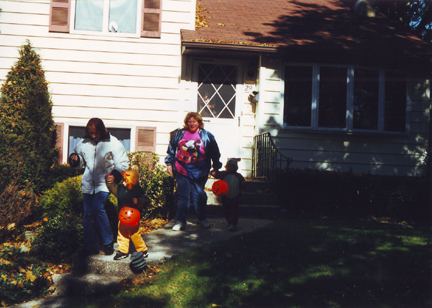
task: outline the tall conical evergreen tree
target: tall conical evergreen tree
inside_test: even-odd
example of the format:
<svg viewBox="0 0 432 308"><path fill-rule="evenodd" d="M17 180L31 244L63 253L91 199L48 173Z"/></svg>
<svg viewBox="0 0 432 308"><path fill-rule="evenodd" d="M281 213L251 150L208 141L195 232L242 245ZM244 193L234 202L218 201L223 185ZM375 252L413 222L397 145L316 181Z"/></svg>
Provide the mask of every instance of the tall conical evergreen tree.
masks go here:
<svg viewBox="0 0 432 308"><path fill-rule="evenodd" d="M52 115L52 103L48 89L44 71L41 66L41 60L27 39L27 44L20 47L19 52L20 57L6 76L6 80L1 88L0 107L0 193L9 184L12 178L19 175L21 185L25 185L30 181L36 179L34 188L36 192L44 188L51 167L55 164L58 153L55 148L56 138L56 133Z"/></svg>

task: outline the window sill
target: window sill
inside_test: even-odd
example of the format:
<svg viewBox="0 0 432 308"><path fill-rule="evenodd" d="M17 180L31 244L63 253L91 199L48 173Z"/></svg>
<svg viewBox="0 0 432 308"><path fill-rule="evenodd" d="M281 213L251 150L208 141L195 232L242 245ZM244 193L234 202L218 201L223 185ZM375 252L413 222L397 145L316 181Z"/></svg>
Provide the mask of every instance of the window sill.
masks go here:
<svg viewBox="0 0 432 308"><path fill-rule="evenodd" d="M70 34L80 36L86 36L86 37L90 36L94 36L105 37L115 39L121 38L134 39L139 39L141 38L139 34L133 33L118 33L110 32L90 31L84 31L72 30L71 29Z"/></svg>
<svg viewBox="0 0 432 308"><path fill-rule="evenodd" d="M373 137L380 138L399 138L404 139L409 138L410 133L406 132L402 133L392 132L386 132L364 131L359 131L330 129L317 129L315 130L311 128L306 128L288 127L282 126L281 129L284 132L288 132L306 134L334 135L345 136L354 136L352 137L361 136L365 136L373 138Z"/></svg>

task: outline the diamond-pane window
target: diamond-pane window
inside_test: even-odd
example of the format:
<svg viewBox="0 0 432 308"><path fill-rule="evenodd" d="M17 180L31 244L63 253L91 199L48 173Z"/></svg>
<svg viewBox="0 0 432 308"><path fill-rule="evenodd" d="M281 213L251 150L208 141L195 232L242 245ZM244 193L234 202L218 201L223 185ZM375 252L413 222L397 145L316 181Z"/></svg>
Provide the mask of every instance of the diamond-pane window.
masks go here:
<svg viewBox="0 0 432 308"><path fill-rule="evenodd" d="M199 64L198 81L198 85L197 102L198 112L204 117L233 119L235 116L236 90L237 70L235 66L228 65L208 64Z"/></svg>

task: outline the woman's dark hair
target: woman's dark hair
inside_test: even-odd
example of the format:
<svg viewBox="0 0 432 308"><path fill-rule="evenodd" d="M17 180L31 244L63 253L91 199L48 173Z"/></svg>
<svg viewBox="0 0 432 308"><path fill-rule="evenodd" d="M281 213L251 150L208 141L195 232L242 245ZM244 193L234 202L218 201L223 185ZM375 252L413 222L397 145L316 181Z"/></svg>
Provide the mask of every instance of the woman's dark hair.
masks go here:
<svg viewBox="0 0 432 308"><path fill-rule="evenodd" d="M89 132L89 128L92 127L96 130L101 133L100 139L104 139L107 137L108 133L108 131L105 126L103 122L100 118L91 118L88 122L84 130L84 133L86 138L90 138Z"/></svg>
<svg viewBox="0 0 432 308"><path fill-rule="evenodd" d="M197 120L199 124L199 128L202 129L204 128L204 123L202 117L199 113L195 112L188 112L184 120L184 126L183 128L187 130L188 128L188 122L192 117L196 119Z"/></svg>

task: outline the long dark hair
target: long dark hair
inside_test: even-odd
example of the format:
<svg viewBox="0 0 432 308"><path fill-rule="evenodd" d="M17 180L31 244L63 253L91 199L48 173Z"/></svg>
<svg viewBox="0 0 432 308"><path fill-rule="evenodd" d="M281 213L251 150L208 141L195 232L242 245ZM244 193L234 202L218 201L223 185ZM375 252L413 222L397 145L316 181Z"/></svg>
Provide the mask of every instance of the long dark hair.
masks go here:
<svg viewBox="0 0 432 308"><path fill-rule="evenodd" d="M84 130L84 133L86 138L90 138L89 132L89 128L92 127L101 133L100 139L104 139L107 137L108 133L108 131L105 126L103 122L100 118L91 118L88 122Z"/></svg>

